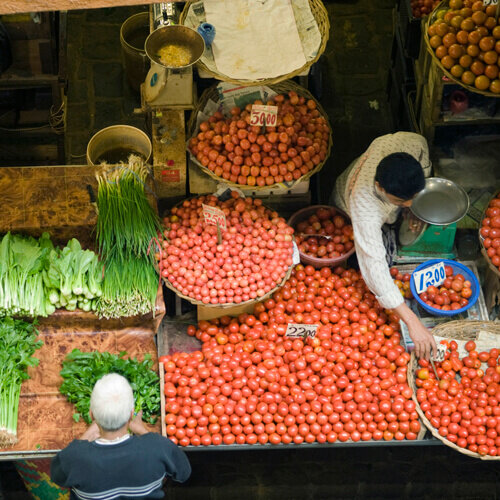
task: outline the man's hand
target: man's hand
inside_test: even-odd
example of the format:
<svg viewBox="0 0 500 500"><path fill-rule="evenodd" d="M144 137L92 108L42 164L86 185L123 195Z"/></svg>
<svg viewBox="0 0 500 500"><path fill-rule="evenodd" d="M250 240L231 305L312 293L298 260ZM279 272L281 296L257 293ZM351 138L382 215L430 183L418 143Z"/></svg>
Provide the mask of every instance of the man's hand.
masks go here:
<svg viewBox="0 0 500 500"><path fill-rule="evenodd" d="M427 328L420 322L417 322L411 325L408 325L409 334L413 342L415 347L414 351L417 357L418 358L422 358L429 360L431 356L431 351L436 354L437 348L435 340L433 336Z"/></svg>
<svg viewBox="0 0 500 500"><path fill-rule="evenodd" d="M411 212L409 209L405 209L404 217L408 220L408 226L411 231L417 233L419 233L422 229L425 223Z"/></svg>
<svg viewBox="0 0 500 500"><path fill-rule="evenodd" d="M129 423L129 431L136 435L141 435L145 434L149 432L145 426L143 421L142 420L142 414L143 414L142 410L137 413L137 414Z"/></svg>
<svg viewBox="0 0 500 500"><path fill-rule="evenodd" d="M100 432L99 427L98 427L96 422L93 422L84 433L81 437L82 440L94 441L100 437Z"/></svg>

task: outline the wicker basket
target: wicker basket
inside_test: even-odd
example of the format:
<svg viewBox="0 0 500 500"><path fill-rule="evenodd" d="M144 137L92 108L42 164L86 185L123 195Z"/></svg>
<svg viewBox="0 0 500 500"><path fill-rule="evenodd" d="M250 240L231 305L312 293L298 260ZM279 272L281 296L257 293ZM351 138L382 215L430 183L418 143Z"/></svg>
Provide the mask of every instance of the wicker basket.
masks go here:
<svg viewBox="0 0 500 500"><path fill-rule="evenodd" d="M442 66L440 59L436 55L434 50L431 46L429 41L428 30L429 26L437 19L437 13L442 10L448 9L448 0L443 0L432 12L427 18L425 25L424 38L426 46L432 58L437 65L449 79L471 92L477 93L486 96L499 98L500 94L496 94L489 91L480 90L473 86L466 84L452 75L447 69Z"/></svg>
<svg viewBox="0 0 500 500"><path fill-rule="evenodd" d="M239 185L216 175L209 169L201 164L188 150L191 160L205 173L218 182L222 183L245 190L257 191L273 189L278 190L289 190L299 183L304 181L320 171L330 155L332 144L332 133L327 114L320 104L309 91L292 81L288 81L277 84L269 85L270 89L279 94L294 91L300 96L314 100L321 115L327 121L330 131L327 150L325 160L320 163L314 168L298 179L287 183L277 183L272 185L258 186ZM204 109L209 99L218 103L219 96L216 84L203 92L196 106L191 115L187 125L187 133L190 138L194 137L197 133L196 126L197 115Z"/></svg>
<svg viewBox="0 0 500 500"><path fill-rule="evenodd" d="M500 278L500 270L491 262L490 258L487 254L486 248L484 246L484 239L482 235L480 233L481 226L480 225L479 232L479 239L481 246L481 252L483 255L490 269ZM498 190L493 196L488 203L487 207L486 208L483 212L481 219L481 223L485 216L486 209L488 208L490 202L500 194L500 190Z"/></svg>
<svg viewBox="0 0 500 500"><path fill-rule="evenodd" d="M274 78L250 80L240 80L231 78L225 75L211 70L203 63L203 55L197 63L198 67L211 77L220 80L241 85L249 86L257 84L264 85L274 84L292 78L301 74L310 68L320 57L323 53L326 47L330 32L330 26L328 14L321 0L309 0L310 7L319 29L321 36L321 43L318 49L316 56L301 67L292 72ZM197 0L188 0L185 5L180 17L180 24L184 24L188 11Z"/></svg>
<svg viewBox="0 0 500 500"><path fill-rule="evenodd" d="M458 320L444 323L433 328L432 333L449 339L467 341L472 340L476 340L478 331L482 330L491 333L499 335L499 346L500 344L500 322L490 322ZM413 398L416 404L416 408L424 424L434 437L438 439L448 446L459 452L474 458L479 458L483 460L500 460L500 456L484 456L464 448L458 446L439 434L436 429L427 418L421 408L416 396L417 387L415 381L415 374L418 367L418 360L413 352L408 366L407 375L408 383L413 392Z"/></svg>
<svg viewBox="0 0 500 500"><path fill-rule="evenodd" d="M207 304L192 298L181 293L169 280L162 276L163 283L179 297L186 300L194 305L212 308L229 309L238 306L248 305L249 304L259 302L268 298L283 286L288 281L295 266L293 263L289 268L282 281L266 294L261 297L238 303L214 304ZM155 261L155 267L157 272L161 276L160 268ZM174 206L180 206L184 200ZM198 196L186 198L189 200Z"/></svg>

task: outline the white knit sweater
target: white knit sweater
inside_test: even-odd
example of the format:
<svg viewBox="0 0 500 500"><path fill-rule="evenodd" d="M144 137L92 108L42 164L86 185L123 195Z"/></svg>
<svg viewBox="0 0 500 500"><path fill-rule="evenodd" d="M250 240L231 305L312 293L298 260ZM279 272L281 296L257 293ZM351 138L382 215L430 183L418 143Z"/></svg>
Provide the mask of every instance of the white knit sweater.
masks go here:
<svg viewBox="0 0 500 500"><path fill-rule="evenodd" d="M428 147L425 138L417 134L408 132L399 132L379 137L373 141L366 152L352 163L337 179L331 202L350 215L353 226L357 258L363 277L369 288L376 296L382 307L390 309L395 308L403 302L403 297L391 277L385 256L386 252L383 242L381 229L383 224L396 222L399 207L390 203L384 195L375 186L375 175L377 166L383 158L391 154L402 152L412 155L422 165L426 178L430 173L430 166Z"/></svg>

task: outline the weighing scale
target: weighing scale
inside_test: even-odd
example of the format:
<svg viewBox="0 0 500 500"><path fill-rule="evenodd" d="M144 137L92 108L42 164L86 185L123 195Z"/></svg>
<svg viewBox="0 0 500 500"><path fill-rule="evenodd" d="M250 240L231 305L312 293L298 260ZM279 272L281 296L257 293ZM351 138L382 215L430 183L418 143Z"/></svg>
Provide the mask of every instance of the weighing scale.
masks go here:
<svg viewBox="0 0 500 500"><path fill-rule="evenodd" d="M195 100L196 90L193 83L192 65L196 63L205 50L204 40L198 32L185 26L171 24L173 19L163 10L161 16L155 19L154 25L159 25L147 38L145 44L145 53L151 61L151 68L148 73L145 81L141 86L142 109L174 108L181 109L193 109ZM161 48L171 43L188 49L191 58L187 65L180 67L172 67L161 62L158 53Z"/></svg>
<svg viewBox="0 0 500 500"><path fill-rule="evenodd" d="M457 227L457 222L467 213L469 206L469 198L464 189L450 180L439 178L427 178L425 188L416 195L411 206L411 212L425 223L420 231L412 231L409 226L409 219L404 219L400 226L398 236L399 243L398 256L418 257L422 256L453 259L457 256L454 247L454 243Z"/></svg>

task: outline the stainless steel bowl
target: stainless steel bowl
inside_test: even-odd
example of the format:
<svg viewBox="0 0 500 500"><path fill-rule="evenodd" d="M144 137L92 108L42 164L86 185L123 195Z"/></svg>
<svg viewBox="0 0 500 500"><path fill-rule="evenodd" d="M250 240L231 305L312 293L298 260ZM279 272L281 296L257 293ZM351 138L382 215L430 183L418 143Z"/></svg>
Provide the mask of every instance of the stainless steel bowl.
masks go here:
<svg viewBox="0 0 500 500"><path fill-rule="evenodd" d="M148 36L145 42L145 51L150 60L159 65L169 69L177 70L186 68L196 63L203 54L205 47L205 42L198 32L188 27L180 25L173 25L169 26L164 26L155 30ZM188 65L180 67L171 67L162 63L158 55L158 51L167 44L174 44L186 47L190 52L191 59Z"/></svg>
<svg viewBox="0 0 500 500"><path fill-rule="evenodd" d="M422 220L430 224L439 225L446 225L454 223L460 220L467 213L469 206L469 197L463 188L451 181L445 178L426 178L425 188L416 195L411 206L411 211Z"/></svg>

